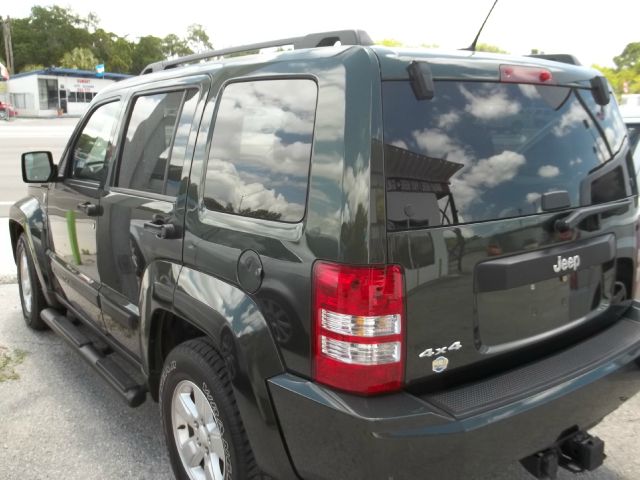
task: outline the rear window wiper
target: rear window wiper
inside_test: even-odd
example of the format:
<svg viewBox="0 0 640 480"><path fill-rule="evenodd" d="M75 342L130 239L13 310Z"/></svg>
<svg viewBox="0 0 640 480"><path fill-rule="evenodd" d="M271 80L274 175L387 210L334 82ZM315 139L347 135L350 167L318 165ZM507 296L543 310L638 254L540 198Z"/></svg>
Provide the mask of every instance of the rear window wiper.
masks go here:
<svg viewBox="0 0 640 480"><path fill-rule="evenodd" d="M574 228L587 217L615 210L621 210L629 207L631 200L628 199L621 202L602 204L583 207L574 211L566 217L555 220L554 225L554 229L560 233L565 232Z"/></svg>

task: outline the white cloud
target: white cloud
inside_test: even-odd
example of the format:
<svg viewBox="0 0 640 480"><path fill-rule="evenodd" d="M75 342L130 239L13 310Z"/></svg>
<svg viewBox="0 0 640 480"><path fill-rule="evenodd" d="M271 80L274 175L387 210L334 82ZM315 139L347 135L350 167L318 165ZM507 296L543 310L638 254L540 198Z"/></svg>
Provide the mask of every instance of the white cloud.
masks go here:
<svg viewBox="0 0 640 480"><path fill-rule="evenodd" d="M471 187L478 187L483 186L490 187L494 187L504 182L512 179L516 176L518 169L526 163L525 157L518 153L510 151L504 151L497 155L481 160L471 167L469 171L463 177L464 181Z"/></svg>
<svg viewBox="0 0 640 480"><path fill-rule="evenodd" d="M510 151L504 151L501 153L479 161L468 169L461 177L451 179L451 188L455 193L455 199L458 209L462 211L488 188L493 188L500 184L513 179L516 175L520 167L526 163L525 157L518 153Z"/></svg>
<svg viewBox="0 0 640 480"><path fill-rule="evenodd" d="M558 167L553 165L545 165L541 167L540 167L538 171L538 175L541 177L546 178L552 178L557 176L561 173Z"/></svg>
<svg viewBox="0 0 640 480"><path fill-rule="evenodd" d="M534 85L524 84L518 84L518 86L520 90L527 98L532 99L536 99L541 98L540 94L538 90L538 87Z"/></svg>
<svg viewBox="0 0 640 480"><path fill-rule="evenodd" d="M526 195L526 199L527 203L531 203L532 204L539 200L541 198L541 194L536 192L531 192Z"/></svg>
<svg viewBox="0 0 640 480"><path fill-rule="evenodd" d="M214 158L210 158L206 181L206 193L210 194L215 198L231 203L239 210L249 208L253 210L263 209L280 214L287 218L301 218L304 211L304 205L290 202L280 193L276 193L275 189L267 189L262 183L256 182L247 183L239 174L236 168L232 163Z"/></svg>
<svg viewBox="0 0 640 480"><path fill-rule="evenodd" d="M556 137L562 137L567 135L572 129L586 121L587 121L591 127L593 125L584 109L578 101L572 103L571 108L562 115L558 124L551 130Z"/></svg>
<svg viewBox="0 0 640 480"><path fill-rule="evenodd" d="M508 98L506 91L501 86L493 87L482 96L479 92L473 93L469 92L464 86L460 86L460 91L469 102L465 108L466 111L475 117L484 120L488 120L500 118L517 114L521 109L520 103L514 100Z"/></svg>
<svg viewBox="0 0 640 480"><path fill-rule="evenodd" d="M446 134L440 130L436 129L427 129L420 131L414 131L413 135L419 147L427 155L435 158L439 158L454 162L465 164L469 163L469 159L463 147L453 140Z"/></svg>
<svg viewBox="0 0 640 480"><path fill-rule="evenodd" d="M445 129L453 126L460 121L461 115L455 111L451 111L447 113L440 115L438 119L438 127Z"/></svg>
<svg viewBox="0 0 640 480"><path fill-rule="evenodd" d="M408 149L408 146L405 141L401 140L396 140L392 142L391 141L391 145L403 149Z"/></svg>

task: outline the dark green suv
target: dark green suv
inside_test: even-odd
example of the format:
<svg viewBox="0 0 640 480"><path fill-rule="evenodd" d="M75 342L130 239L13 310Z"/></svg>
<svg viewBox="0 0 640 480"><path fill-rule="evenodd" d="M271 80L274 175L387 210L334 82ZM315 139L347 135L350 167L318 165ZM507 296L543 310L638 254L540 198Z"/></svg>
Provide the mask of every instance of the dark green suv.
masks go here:
<svg viewBox="0 0 640 480"><path fill-rule="evenodd" d="M606 80L594 70L552 60L461 51L446 53L373 46L364 31L339 31L217 51L151 65L138 77L111 86L96 96L56 167L47 151L23 155L23 179L36 185L11 209L10 230L18 267L23 313L30 328L50 327L63 336L132 407L142 403L147 393L159 403L173 470L179 479L280 478L357 479L471 478L519 460L538 478L553 477L560 465L576 471L596 469L604 459L604 443L585 432L640 389L640 310L637 303L638 231L638 186L624 126ZM287 44L295 49L244 56L238 54Z"/></svg>

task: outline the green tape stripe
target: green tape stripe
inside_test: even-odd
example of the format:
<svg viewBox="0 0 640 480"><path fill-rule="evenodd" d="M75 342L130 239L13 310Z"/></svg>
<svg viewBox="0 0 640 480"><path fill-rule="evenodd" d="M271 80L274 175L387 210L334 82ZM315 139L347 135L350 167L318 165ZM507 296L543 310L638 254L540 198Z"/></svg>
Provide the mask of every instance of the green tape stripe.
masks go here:
<svg viewBox="0 0 640 480"><path fill-rule="evenodd" d="M74 210L68 210L66 213L67 228L70 246L71 252L73 256L74 261L76 265L82 265L78 244L76 228L76 218Z"/></svg>

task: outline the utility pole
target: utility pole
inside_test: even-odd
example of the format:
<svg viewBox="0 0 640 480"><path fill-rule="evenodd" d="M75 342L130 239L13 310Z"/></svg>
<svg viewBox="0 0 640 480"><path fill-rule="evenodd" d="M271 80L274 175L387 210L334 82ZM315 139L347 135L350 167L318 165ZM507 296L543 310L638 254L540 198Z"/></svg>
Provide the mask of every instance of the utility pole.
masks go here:
<svg viewBox="0 0 640 480"><path fill-rule="evenodd" d="M11 25L10 18L8 15L5 20L0 18L2 21L3 39L5 48L6 66L10 74L15 73L11 35Z"/></svg>

